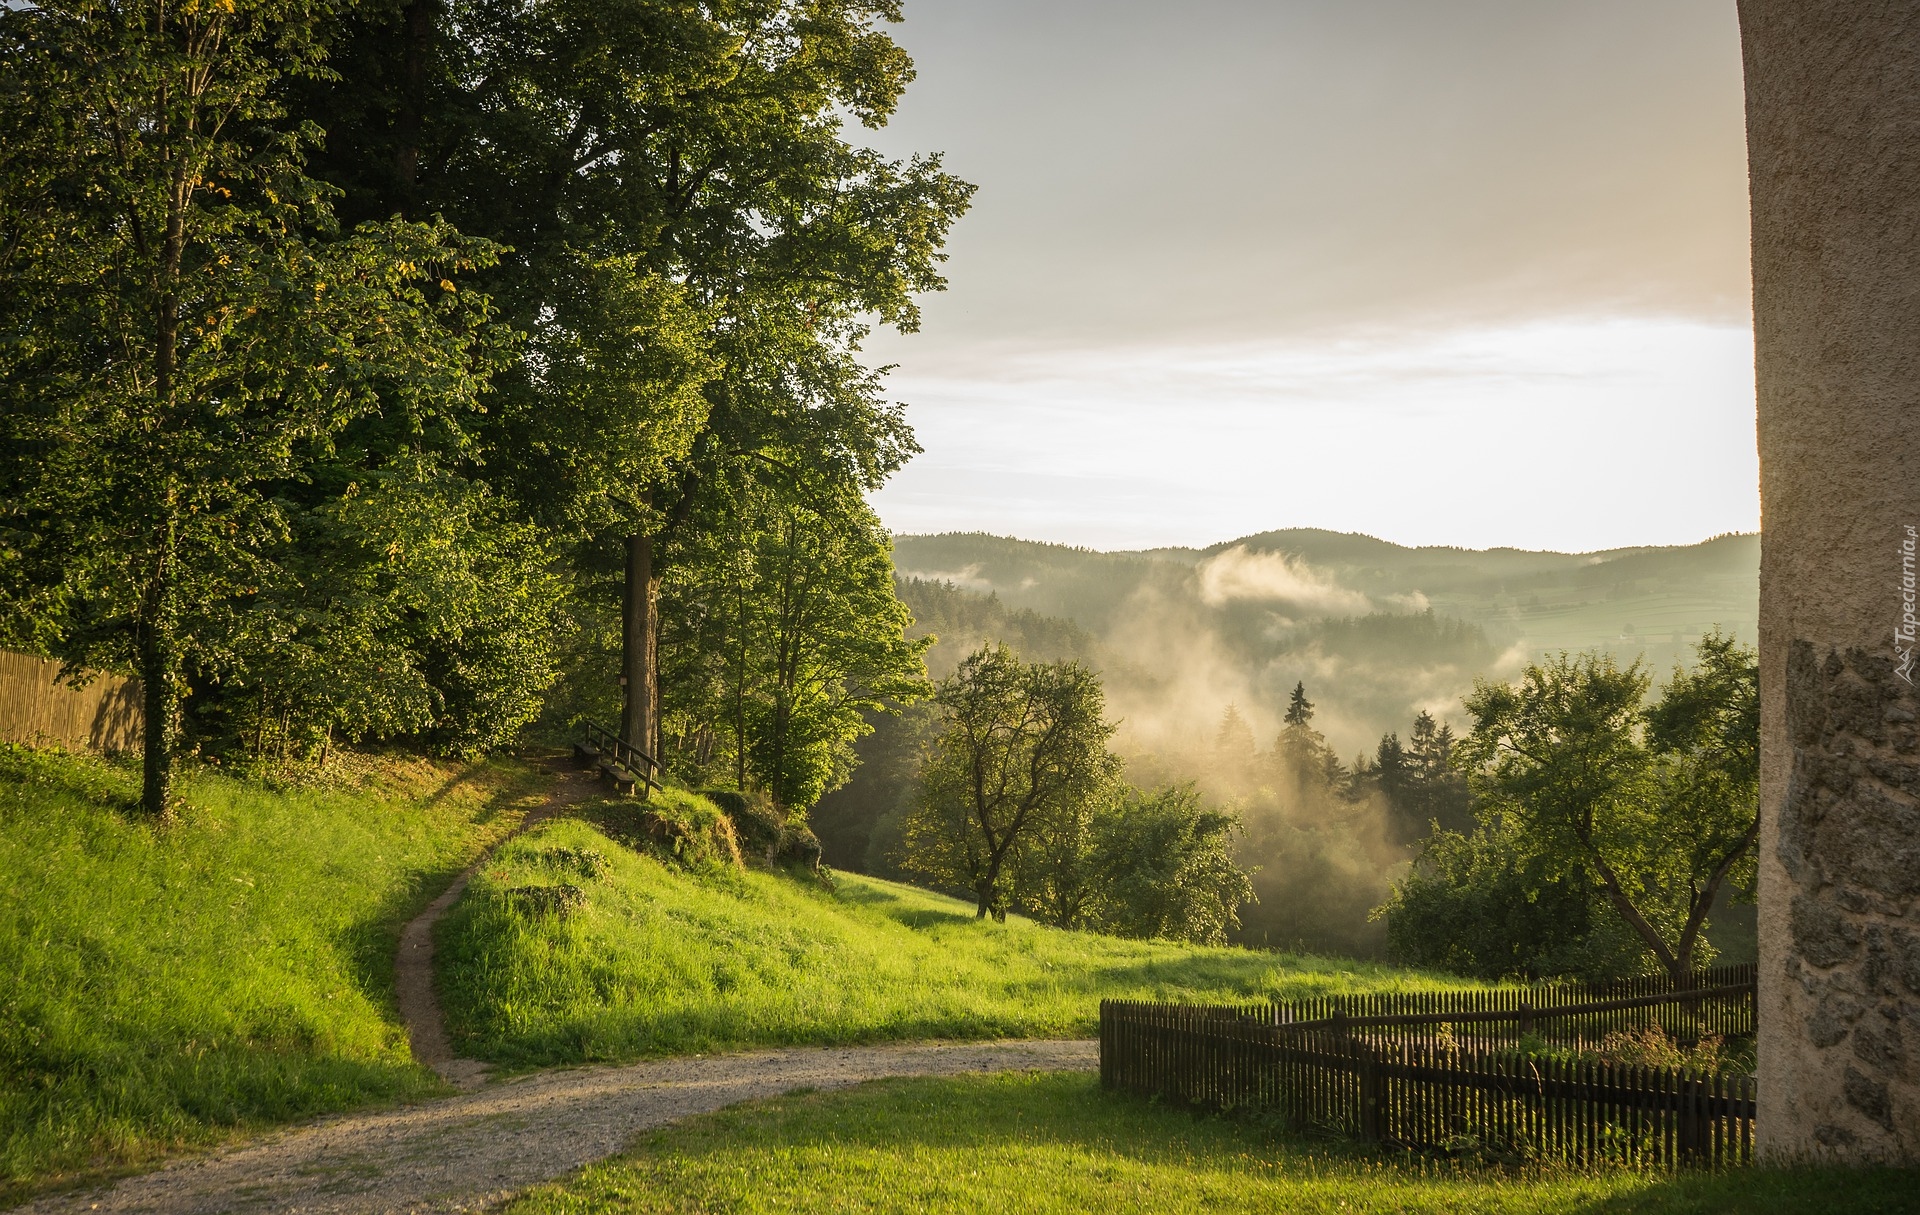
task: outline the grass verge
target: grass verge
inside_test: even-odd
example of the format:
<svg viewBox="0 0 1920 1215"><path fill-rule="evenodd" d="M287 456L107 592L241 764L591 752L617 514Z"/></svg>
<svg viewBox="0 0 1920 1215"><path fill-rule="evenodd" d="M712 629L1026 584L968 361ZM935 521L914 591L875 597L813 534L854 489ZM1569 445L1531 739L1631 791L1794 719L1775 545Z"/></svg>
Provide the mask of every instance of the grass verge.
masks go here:
<svg viewBox="0 0 1920 1215"><path fill-rule="evenodd" d="M541 787L526 767L502 762L462 765L396 759L370 763L338 787L280 789L204 771L183 780L184 808L177 823L155 829L135 812L138 772L90 758L0 746L0 1199L142 1163L180 1146L209 1142L226 1132L431 1091L438 1081L412 1061L392 995L392 964L400 927L484 847L508 831Z"/></svg>
<svg viewBox="0 0 1920 1215"><path fill-rule="evenodd" d="M1584 1215L1701 1215L1723 1212L1883 1215L1920 1210L1913 1171L1764 1170L1668 1175L1623 1172L1516 1174L1431 1163L1371 1159L1336 1145L1279 1137L1254 1123L1209 1117L1102 1093L1087 1074L1028 1074L887 1081L832 1094L795 1094L699 1117L645 1136L629 1153L524 1195L508 1208L509 1215L566 1215L680 1212L1103 1212L1476 1213L1580 1213Z"/></svg>
<svg viewBox="0 0 1920 1215"><path fill-rule="evenodd" d="M1460 981L1356 962L1120 939L1054 930L1015 918L1002 925L976 920L970 905L913 887L846 874L835 888L767 872L692 874L616 845L587 822L561 819L502 848L441 925L436 951L441 996L457 1050L507 1066L523 1067L759 1045L941 1038L1091 1036L1100 997L1228 1001L1329 992L1460 986ZM506 891L545 884L576 885L585 899L565 916L532 914ZM605 854L611 863L589 878L575 872L567 858L581 850Z"/></svg>

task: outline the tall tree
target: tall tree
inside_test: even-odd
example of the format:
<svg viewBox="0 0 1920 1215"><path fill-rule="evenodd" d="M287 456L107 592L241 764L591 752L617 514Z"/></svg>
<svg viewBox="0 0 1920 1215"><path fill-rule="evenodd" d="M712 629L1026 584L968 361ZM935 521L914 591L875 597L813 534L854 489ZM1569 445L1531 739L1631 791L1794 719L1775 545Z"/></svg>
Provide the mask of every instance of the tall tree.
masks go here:
<svg viewBox="0 0 1920 1215"><path fill-rule="evenodd" d="M1118 774L1118 761L1106 748L1115 727L1104 719L1104 698L1097 676L1076 662L1025 664L1003 645L988 645L963 661L955 674L940 684L935 699L946 715L945 726L922 766L922 794L903 827L906 866L938 881L968 889L976 896L978 916L1004 918L1008 893L1005 886L1022 848L1050 817L1080 815Z"/></svg>
<svg viewBox="0 0 1920 1215"><path fill-rule="evenodd" d="M743 473L798 490L827 478L871 490L915 450L904 422L854 355L871 319L908 331L918 323L914 293L940 288L940 245L972 189L941 171L937 157L893 161L847 140L842 119L882 126L913 73L909 59L880 27L901 17L898 0L722 0L695 6L668 0L567 0L531 7L500 0L456 0L443 8L420 1L365 9L339 31L340 53L374 89L332 87L308 95L309 112L338 115L326 169L367 215L418 207L514 247L491 285L509 321L564 347L579 333L588 346L674 347L610 417L596 414L598 363L586 361L582 392L563 393L539 353L503 382L490 461L495 475L582 539L584 560L622 569L626 736L649 750L658 731L658 594L678 533L695 517L704 485ZM585 266L640 282L664 304L658 325L589 309L570 316L558 303Z"/></svg>
<svg viewBox="0 0 1920 1215"><path fill-rule="evenodd" d="M29 579L69 609L58 647L71 664L132 661L146 695L143 805L156 816L167 812L179 703L189 662L221 660L202 646L206 621L241 604L273 570L268 551L287 528L277 492L354 419L385 411L417 431L434 418L475 408L488 371L485 297L457 289L452 277L491 264L494 251L439 224L381 223L340 235L323 188L304 171L313 128L287 124L276 97L289 79L322 74L318 8L288 1L187 5L60 0L0 10L0 138L8 162L0 183L0 382L7 435L0 461L0 510Z"/></svg>

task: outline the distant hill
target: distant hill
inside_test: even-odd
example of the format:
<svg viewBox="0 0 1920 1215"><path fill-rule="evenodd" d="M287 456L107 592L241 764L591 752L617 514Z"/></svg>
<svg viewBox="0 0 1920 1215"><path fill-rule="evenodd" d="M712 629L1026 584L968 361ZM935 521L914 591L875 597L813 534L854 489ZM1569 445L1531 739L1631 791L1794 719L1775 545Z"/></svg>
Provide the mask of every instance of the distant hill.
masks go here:
<svg viewBox="0 0 1920 1215"><path fill-rule="evenodd" d="M1730 534L1690 546L1626 548L1586 554L1403 546L1362 535L1294 528L1260 533L1200 549L1174 548L1114 553L972 533L896 537L895 563L902 576L945 583L997 597L1007 608L1063 617L1087 630L1118 660L1191 686L1194 662L1219 669L1219 699L1270 712L1282 688L1297 678L1328 702L1327 733L1349 751L1422 707L1457 718L1459 698L1475 675L1501 675L1546 652L1599 648L1625 661L1643 657L1661 677L1716 626L1752 643L1757 633L1758 536ZM1405 679L1377 669L1389 652ZM1394 705L1395 684L1409 699Z"/></svg>

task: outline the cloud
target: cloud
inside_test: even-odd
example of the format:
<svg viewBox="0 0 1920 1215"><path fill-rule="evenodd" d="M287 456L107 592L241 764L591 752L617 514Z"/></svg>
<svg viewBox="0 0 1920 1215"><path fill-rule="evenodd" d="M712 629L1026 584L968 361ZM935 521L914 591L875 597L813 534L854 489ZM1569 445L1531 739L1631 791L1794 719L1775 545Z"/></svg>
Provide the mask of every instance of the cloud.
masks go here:
<svg viewBox="0 0 1920 1215"><path fill-rule="evenodd" d="M1373 606L1364 594L1338 586L1331 577L1284 553L1255 553L1238 544L1199 565L1197 573L1202 601L1213 608L1235 601L1271 602L1285 605L1307 615L1341 615L1367 613Z"/></svg>

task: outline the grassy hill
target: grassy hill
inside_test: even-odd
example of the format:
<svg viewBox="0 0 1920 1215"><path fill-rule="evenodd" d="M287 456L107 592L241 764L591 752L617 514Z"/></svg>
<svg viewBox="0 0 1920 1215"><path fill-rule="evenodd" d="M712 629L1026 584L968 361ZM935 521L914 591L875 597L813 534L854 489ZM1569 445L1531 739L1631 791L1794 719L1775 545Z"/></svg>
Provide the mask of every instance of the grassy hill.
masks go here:
<svg viewBox="0 0 1920 1215"><path fill-rule="evenodd" d="M413 1062L395 1008L391 970L400 927L483 849L516 823L540 784L525 767L499 761L467 766L409 758L370 762L329 788L278 788L202 770L180 784L187 804L176 823L156 830L135 814L138 771L86 758L0 746L0 1182L0 1198L65 1175L123 1167L242 1129L438 1090L438 1080Z"/></svg>
<svg viewBox="0 0 1920 1215"><path fill-rule="evenodd" d="M1100 997L1241 1000L1322 992L1460 986L1460 982L1383 966L1299 956L1123 940L1051 929L1012 917L1004 924L977 921L969 905L910 886L851 875L838 876L835 888L768 872L691 874L620 846L589 822L561 819L506 844L441 926L437 947L442 995L452 1032L462 1052L515 1067L763 1045L935 1038L1091 1036ZM567 917L527 916L502 896L510 888L563 882L585 890L584 905ZM575 860L582 849L607 858L599 876L587 877Z"/></svg>

